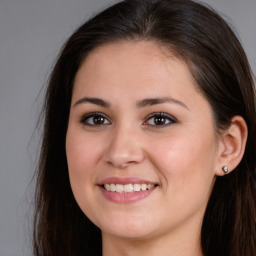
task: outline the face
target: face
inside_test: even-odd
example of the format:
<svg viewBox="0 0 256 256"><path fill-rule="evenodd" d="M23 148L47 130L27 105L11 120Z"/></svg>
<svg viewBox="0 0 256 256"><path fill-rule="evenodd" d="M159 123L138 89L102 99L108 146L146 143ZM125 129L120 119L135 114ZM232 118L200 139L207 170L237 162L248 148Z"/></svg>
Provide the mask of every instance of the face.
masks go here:
<svg viewBox="0 0 256 256"><path fill-rule="evenodd" d="M210 104L197 90L187 65L153 42L121 42L100 47L92 51L83 63L75 78L66 142L66 150L71 186L76 200L82 210L102 231L103 235L122 238L149 238L172 235L176 232L193 232L200 227L207 202L214 182L216 166L218 161L218 147Z"/></svg>

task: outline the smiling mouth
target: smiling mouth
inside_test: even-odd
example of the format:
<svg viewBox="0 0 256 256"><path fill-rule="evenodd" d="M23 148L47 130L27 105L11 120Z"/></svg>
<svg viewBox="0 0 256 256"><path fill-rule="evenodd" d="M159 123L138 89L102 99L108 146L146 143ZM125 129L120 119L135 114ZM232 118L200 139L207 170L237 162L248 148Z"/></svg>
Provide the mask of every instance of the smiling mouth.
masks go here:
<svg viewBox="0 0 256 256"><path fill-rule="evenodd" d="M120 184L104 184L103 187L106 190L111 192L122 193L127 193L138 192L143 191L150 190L156 187L158 185L150 184L124 184L126 185Z"/></svg>

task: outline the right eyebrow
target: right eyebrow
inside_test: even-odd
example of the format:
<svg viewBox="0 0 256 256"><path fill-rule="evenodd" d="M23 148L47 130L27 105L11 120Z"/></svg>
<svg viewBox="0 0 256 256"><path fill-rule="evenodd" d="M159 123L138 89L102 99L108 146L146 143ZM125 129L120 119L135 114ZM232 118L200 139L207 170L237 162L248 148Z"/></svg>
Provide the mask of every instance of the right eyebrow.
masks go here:
<svg viewBox="0 0 256 256"><path fill-rule="evenodd" d="M104 107L108 108L112 105L111 104L101 99L97 98L84 97L82 98L75 102L76 103L72 106L74 107L80 104L85 103L90 103Z"/></svg>

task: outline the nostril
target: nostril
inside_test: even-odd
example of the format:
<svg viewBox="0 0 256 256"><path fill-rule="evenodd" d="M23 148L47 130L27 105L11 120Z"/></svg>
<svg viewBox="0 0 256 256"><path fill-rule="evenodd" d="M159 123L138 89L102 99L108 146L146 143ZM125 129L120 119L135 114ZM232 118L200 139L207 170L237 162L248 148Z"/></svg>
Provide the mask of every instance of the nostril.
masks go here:
<svg viewBox="0 0 256 256"><path fill-rule="evenodd" d="M111 165L120 168L124 168L128 166L134 165L143 161L144 157L144 152L141 147L136 140L132 139L130 135L128 139L126 134L126 140L124 140L122 136L121 138L117 135L110 143L108 147L105 149L103 157L104 161L109 165Z"/></svg>

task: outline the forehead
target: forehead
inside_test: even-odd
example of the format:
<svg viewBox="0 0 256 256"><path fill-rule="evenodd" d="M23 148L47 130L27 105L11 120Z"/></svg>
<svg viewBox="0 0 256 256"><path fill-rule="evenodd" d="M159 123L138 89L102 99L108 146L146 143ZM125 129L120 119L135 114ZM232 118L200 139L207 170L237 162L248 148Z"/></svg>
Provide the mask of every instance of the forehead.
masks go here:
<svg viewBox="0 0 256 256"><path fill-rule="evenodd" d="M186 63L179 58L177 58L175 54L165 47L154 42L144 41L123 41L121 42L108 44L98 47L92 51L91 51L82 64L75 77L75 87L79 87L81 85L86 86L87 89L95 89L99 86L108 87L116 82L118 88L123 86L128 89L132 87L132 84L136 84L136 92L140 89L144 83L148 83L148 87L155 85L155 87L159 89L162 84L170 87L171 81L176 81L179 85L186 83L186 84L195 85L194 80Z"/></svg>

